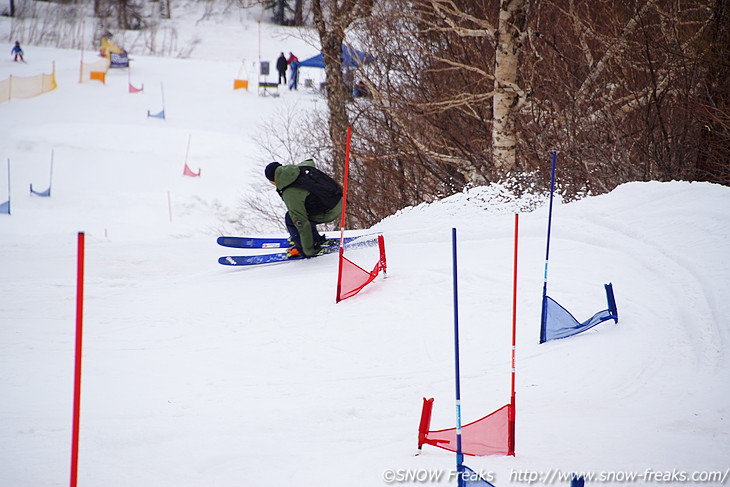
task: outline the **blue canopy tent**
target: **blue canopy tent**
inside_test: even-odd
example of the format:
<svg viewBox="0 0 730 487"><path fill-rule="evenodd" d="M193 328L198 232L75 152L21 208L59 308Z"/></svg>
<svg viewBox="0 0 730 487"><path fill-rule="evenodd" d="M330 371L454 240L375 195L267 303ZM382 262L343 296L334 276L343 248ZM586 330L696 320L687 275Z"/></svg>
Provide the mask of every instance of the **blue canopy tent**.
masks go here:
<svg viewBox="0 0 730 487"><path fill-rule="evenodd" d="M346 67L358 67L363 64L367 64L373 62L375 58L371 55L347 46L343 45L341 57L343 66ZM299 62L297 67L309 67L324 68L324 63L323 56L320 52L320 54Z"/></svg>

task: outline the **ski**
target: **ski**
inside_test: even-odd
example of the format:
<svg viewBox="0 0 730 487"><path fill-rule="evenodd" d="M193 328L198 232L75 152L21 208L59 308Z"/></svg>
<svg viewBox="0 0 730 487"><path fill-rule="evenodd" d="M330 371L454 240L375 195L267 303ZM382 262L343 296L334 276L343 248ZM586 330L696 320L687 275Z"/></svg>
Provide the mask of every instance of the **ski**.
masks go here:
<svg viewBox="0 0 730 487"><path fill-rule="evenodd" d="M236 248L249 248L274 249L278 248L285 249L289 248L289 241L287 237L249 237L227 236L221 236L217 238L217 243L222 246ZM347 244L352 241L361 237L345 237L344 242ZM339 238L327 239L334 241L337 246L339 243Z"/></svg>
<svg viewBox="0 0 730 487"><path fill-rule="evenodd" d="M234 266L245 266L294 261L306 259L307 257L303 256L287 257L286 253L282 252L276 252L278 253L238 256L225 256L219 258L219 263L223 265ZM328 254L338 252L339 246L330 246L328 247L323 247L322 251L318 254L308 258L313 258Z"/></svg>
<svg viewBox="0 0 730 487"><path fill-rule="evenodd" d="M300 256L292 257L287 257L285 252L281 252L253 255L246 255L224 256L218 259L219 264L230 266L246 266L294 261L312 258L338 252L339 248L338 239L334 239L334 243L323 247L320 253L311 257ZM353 249L377 245L377 236L368 235L359 237L345 237L345 249Z"/></svg>

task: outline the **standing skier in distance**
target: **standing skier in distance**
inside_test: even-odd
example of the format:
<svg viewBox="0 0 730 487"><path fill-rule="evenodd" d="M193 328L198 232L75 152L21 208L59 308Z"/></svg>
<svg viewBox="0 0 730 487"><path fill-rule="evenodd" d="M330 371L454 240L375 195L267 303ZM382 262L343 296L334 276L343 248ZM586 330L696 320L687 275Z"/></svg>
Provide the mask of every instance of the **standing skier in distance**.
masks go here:
<svg viewBox="0 0 730 487"><path fill-rule="evenodd" d="M16 41L14 46L11 51L11 55L14 55L14 61L17 62L19 57L22 62L25 62L23 56L23 51L19 43L19 41Z"/></svg>
<svg viewBox="0 0 730 487"><path fill-rule="evenodd" d="M321 251L321 247L327 239L317 231L317 224L332 222L341 214L343 193L341 186L325 173L316 168L313 160L309 159L298 164L282 165L276 161L267 165L264 172L266 177L276 189L287 207L285 224L290 235L290 246L287 252L288 257L302 256L309 257L317 255Z"/></svg>

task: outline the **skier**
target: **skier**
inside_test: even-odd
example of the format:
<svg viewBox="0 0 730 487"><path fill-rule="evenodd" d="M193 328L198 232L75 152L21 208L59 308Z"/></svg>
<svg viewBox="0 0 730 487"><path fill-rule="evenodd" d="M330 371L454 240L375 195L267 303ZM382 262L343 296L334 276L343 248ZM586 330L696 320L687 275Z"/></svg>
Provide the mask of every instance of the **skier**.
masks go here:
<svg viewBox="0 0 730 487"><path fill-rule="evenodd" d="M23 51L19 43L19 41L16 41L14 46L11 51L11 55L14 55L14 61L17 62L19 57L22 62L25 62L23 56Z"/></svg>
<svg viewBox="0 0 730 487"><path fill-rule="evenodd" d="M308 159L298 164L282 165L278 162L272 162L266 166L264 173L266 177L276 189L287 207L285 223L290 235L287 257L303 256L310 257L317 255L322 249L322 245L327 243L326 238L317 231L317 224L332 222L340 215L342 207L342 187L328 175L316 168L313 159Z"/></svg>

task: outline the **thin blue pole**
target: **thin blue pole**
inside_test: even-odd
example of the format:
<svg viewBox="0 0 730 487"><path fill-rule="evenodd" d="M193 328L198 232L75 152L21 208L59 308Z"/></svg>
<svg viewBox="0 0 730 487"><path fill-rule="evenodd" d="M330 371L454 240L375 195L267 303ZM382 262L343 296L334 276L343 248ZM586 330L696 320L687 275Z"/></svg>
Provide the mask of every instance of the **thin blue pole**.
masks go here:
<svg viewBox="0 0 730 487"><path fill-rule="evenodd" d="M463 477L463 462L461 422L460 387L459 345L458 308L458 298L457 247L456 228L452 228L453 286L454 320L455 369L455 385L456 407L456 462L458 477L458 483L459 487L463 486L464 482Z"/></svg>
<svg viewBox="0 0 730 487"><path fill-rule="evenodd" d="M547 286L548 268L551 228L553 204L555 180L555 170L556 166L557 152L553 150L552 155L552 163L550 189L549 209L547 235L546 254L545 259L543 288L542 305L540 343L544 343L546 339L547 301Z"/></svg>
<svg viewBox="0 0 730 487"><path fill-rule="evenodd" d="M51 196L51 192L53 175L54 155L54 149L52 149L51 158L50 168L49 181L49 185L48 194L49 198Z"/></svg>
<svg viewBox="0 0 730 487"><path fill-rule="evenodd" d="M8 189L7 214L11 216L11 183L10 162L10 158L8 158L7 163L8 185Z"/></svg>

